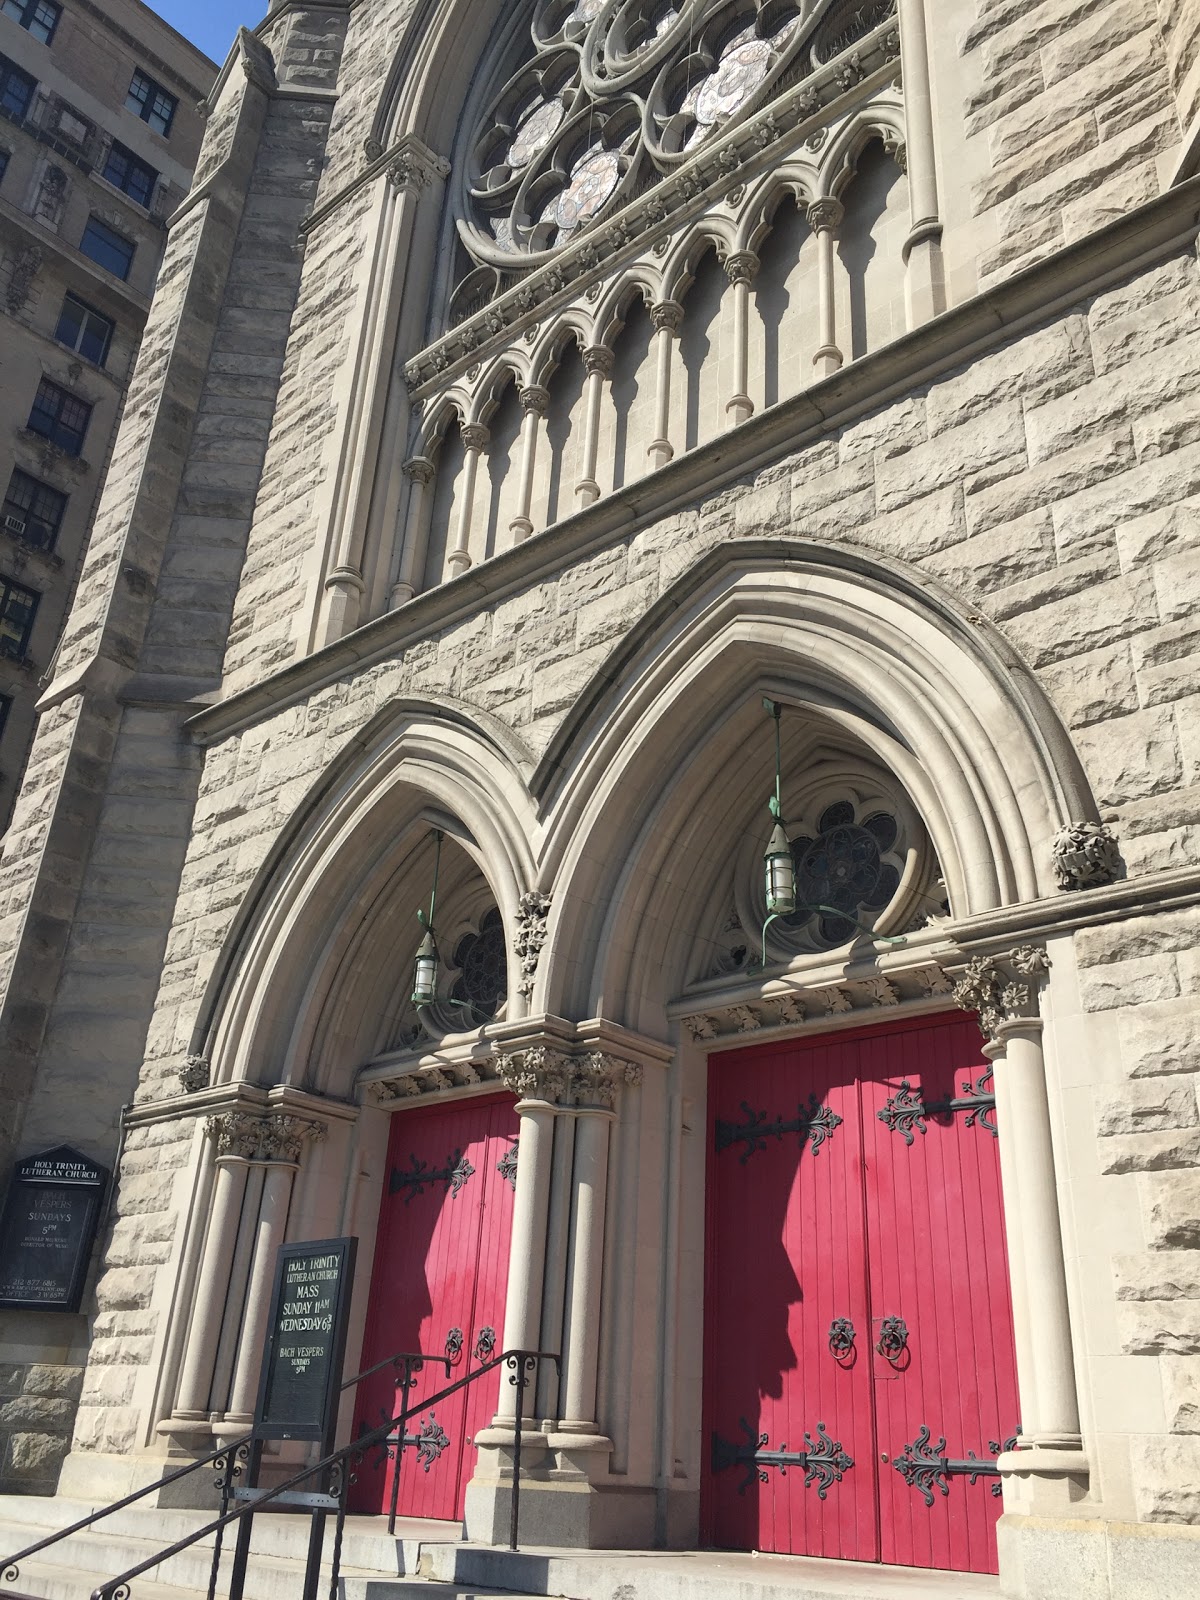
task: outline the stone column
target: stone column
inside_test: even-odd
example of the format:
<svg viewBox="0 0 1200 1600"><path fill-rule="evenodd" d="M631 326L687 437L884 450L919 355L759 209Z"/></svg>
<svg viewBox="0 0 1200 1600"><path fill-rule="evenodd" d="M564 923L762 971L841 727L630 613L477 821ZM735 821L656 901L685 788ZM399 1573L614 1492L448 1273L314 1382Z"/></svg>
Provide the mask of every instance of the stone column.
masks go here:
<svg viewBox="0 0 1200 1600"><path fill-rule="evenodd" d="M672 459L674 452L669 436L670 427L671 374L673 349L684 314L683 307L678 302L667 300L654 305L651 310L651 321L656 334L657 356L657 375L655 425L655 436L648 448L647 453L654 468L661 467Z"/></svg>
<svg viewBox="0 0 1200 1600"><path fill-rule="evenodd" d="M735 392L725 406L732 428L749 419L754 411L754 404L748 392L749 371L750 287L761 265L758 256L749 250L726 256L724 269L733 289L734 301L734 374Z"/></svg>
<svg viewBox="0 0 1200 1600"><path fill-rule="evenodd" d="M596 477L601 417L605 383L611 379L613 368L613 352L603 346L591 346L582 353L587 377L587 392L584 449L583 474L576 487L577 507L582 509L600 497L601 489Z"/></svg>
<svg viewBox="0 0 1200 1600"><path fill-rule="evenodd" d="M533 524L530 517L538 441L542 422L548 412L550 396L544 387L534 385L520 389L520 400L523 411L522 442L517 514L510 523L510 530L515 542L521 542L533 533Z"/></svg>
<svg viewBox="0 0 1200 1600"><path fill-rule="evenodd" d="M215 1143L217 1172L208 1227L206 1231L172 1420L182 1423L209 1421L211 1385L228 1290L230 1267L235 1247L249 1166L257 1145L257 1126L259 1119L238 1111L208 1118L207 1129Z"/></svg>
<svg viewBox="0 0 1200 1600"><path fill-rule="evenodd" d="M827 197L812 201L807 212L807 220L817 239L818 255L818 293L820 345L813 358L813 364L818 376L829 376L843 365L843 354L838 344L834 274L836 232L844 216L844 208L838 200Z"/></svg>
<svg viewBox="0 0 1200 1600"><path fill-rule="evenodd" d="M1001 1166L1007 1212L1012 1190L1019 1219L1020 1256L1013 1254L1014 1240L1010 1240L1010 1274L1023 1285L1014 1293L1024 1311L1028 1332L1026 1358L1032 1365L1032 1384L1021 1383L1022 1404L1033 1404L1033 1415L1023 1414L1020 1451L1078 1452L1082 1448L1060 1216L1036 984L1050 966L1044 950L1022 945L1001 956L972 959L955 988L955 998L962 1007L977 1011L995 1063L998 1107L1011 1121L1010 1135L1001 1142Z"/></svg>
<svg viewBox="0 0 1200 1600"><path fill-rule="evenodd" d="M390 608L395 609L416 595L421 579L425 560L428 530L428 487L435 477L435 464L425 455L417 455L406 461L401 469L410 486L402 548L396 581L392 587L389 599Z"/></svg>
<svg viewBox="0 0 1200 1600"><path fill-rule="evenodd" d="M259 1153L265 1164L265 1175L255 1237L255 1245L242 1317L241 1336L232 1380L226 1421L232 1431L243 1432L253 1419L269 1313L276 1254L285 1237L295 1175L299 1169L304 1142L324 1139L324 1125L277 1113L265 1121Z"/></svg>
<svg viewBox="0 0 1200 1600"><path fill-rule="evenodd" d="M573 1067L570 1083L577 1121L572 1187L571 1270L564 1322L563 1378L557 1434L579 1436L567 1442L577 1448L586 1439L590 1445L611 1448L611 1442L598 1436L596 1413L601 1290L610 1133L616 1114L614 1108L620 1083L640 1081L641 1067L594 1052Z"/></svg>
<svg viewBox="0 0 1200 1600"><path fill-rule="evenodd" d="M940 217L930 79L925 0L898 0L906 131L905 159L901 162L909 176L911 229L902 249L907 270L906 293L909 328L919 326L947 308L941 247L942 225Z"/></svg>
<svg viewBox="0 0 1200 1600"><path fill-rule="evenodd" d="M488 428L478 424L468 424L462 427L460 435L464 446L464 457L462 487L462 498L456 530L454 547L448 556L452 576L459 576L473 565L469 548L475 491L479 461L490 437Z"/></svg>

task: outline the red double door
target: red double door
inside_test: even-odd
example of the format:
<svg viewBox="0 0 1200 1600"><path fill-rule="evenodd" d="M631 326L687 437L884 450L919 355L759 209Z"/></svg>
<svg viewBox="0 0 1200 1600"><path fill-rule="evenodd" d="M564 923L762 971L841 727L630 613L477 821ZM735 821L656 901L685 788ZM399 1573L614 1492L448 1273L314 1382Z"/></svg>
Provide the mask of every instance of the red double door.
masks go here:
<svg viewBox="0 0 1200 1600"><path fill-rule="evenodd" d="M958 1015L714 1055L710 1067L704 1536L714 1546L980 1572L997 1570L995 1528L1001 1509L995 1461L1018 1425L1015 1361L991 1075L974 1022Z"/></svg>
<svg viewBox="0 0 1200 1600"><path fill-rule="evenodd" d="M395 1114L391 1130L361 1370L405 1350L450 1358L451 1378L442 1364L427 1364L416 1377L409 1403L416 1405L501 1350L516 1167L518 1119L510 1095ZM498 1406L498 1370L411 1418L400 1476L398 1507L400 1515L454 1520L462 1517L465 1489L475 1464L474 1435L489 1424ZM351 1507L362 1514L388 1510L396 1464L378 1448L369 1450L357 1473ZM394 1372L389 1369L360 1384L354 1432L375 1428L399 1411Z"/></svg>

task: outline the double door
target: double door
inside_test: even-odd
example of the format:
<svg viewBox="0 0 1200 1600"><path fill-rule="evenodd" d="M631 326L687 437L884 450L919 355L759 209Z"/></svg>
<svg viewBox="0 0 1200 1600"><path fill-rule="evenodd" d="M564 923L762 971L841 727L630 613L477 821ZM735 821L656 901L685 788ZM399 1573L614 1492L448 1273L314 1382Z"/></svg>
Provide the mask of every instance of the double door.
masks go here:
<svg viewBox="0 0 1200 1600"><path fill-rule="evenodd" d="M414 1406L501 1351L519 1121L508 1095L395 1114L391 1130L361 1370L405 1350L443 1357L451 1362L449 1380L443 1364L428 1364L416 1375L409 1402ZM412 1418L400 1476L398 1507L400 1515L454 1520L461 1518L466 1486L475 1464L474 1435L489 1424L498 1406L498 1370ZM388 1510L396 1461L377 1447L358 1466L351 1508L363 1514ZM377 1427L400 1410L394 1370L386 1369L359 1386L355 1432Z"/></svg>
<svg viewBox="0 0 1200 1600"><path fill-rule="evenodd" d="M1017 1432L1017 1390L991 1071L975 1023L959 1014L722 1054L711 1057L706 1314L706 1466L703 1507L705 1541L718 1546L981 1572L996 1571L995 1525L1001 1510L995 1459Z"/></svg>

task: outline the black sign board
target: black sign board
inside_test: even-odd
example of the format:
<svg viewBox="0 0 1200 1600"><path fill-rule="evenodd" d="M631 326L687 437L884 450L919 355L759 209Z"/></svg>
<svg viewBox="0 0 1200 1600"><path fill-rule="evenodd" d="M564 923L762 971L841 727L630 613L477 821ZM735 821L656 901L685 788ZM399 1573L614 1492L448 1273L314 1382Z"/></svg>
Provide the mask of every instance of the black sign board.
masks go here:
<svg viewBox="0 0 1200 1600"><path fill-rule="evenodd" d="M279 1251L254 1432L259 1439L317 1440L331 1447L336 1420L357 1244L354 1237L283 1246Z"/></svg>
<svg viewBox="0 0 1200 1600"><path fill-rule="evenodd" d="M63 1146L20 1162L15 1170L0 1221L0 1308L78 1311L109 1172L72 1148Z"/></svg>

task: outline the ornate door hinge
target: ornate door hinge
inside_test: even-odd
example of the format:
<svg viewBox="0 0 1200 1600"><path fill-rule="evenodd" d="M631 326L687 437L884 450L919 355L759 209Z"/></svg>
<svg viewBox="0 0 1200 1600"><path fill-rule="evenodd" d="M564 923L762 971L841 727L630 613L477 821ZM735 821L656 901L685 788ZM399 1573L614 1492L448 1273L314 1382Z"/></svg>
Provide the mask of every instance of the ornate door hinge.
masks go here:
<svg viewBox="0 0 1200 1600"><path fill-rule="evenodd" d="M413 1198L424 1193L425 1189L439 1183L445 1185L452 1199L457 1197L476 1169L458 1148L449 1159L445 1167L440 1169L430 1169L427 1163L419 1160L415 1155L410 1155L410 1169L393 1168L389 1183L389 1194L405 1191L405 1204L410 1203Z"/></svg>
<svg viewBox="0 0 1200 1600"><path fill-rule="evenodd" d="M496 1170L499 1174L515 1192L516 1186L518 1163L518 1144L514 1141L505 1151L496 1166Z"/></svg>
<svg viewBox="0 0 1200 1600"><path fill-rule="evenodd" d="M909 1147L914 1144L914 1130L924 1135L927 1131L925 1118L951 1116L966 1111L965 1127L978 1126L997 1138L997 1130L994 1117L996 1102L993 1084L993 1068L989 1065L976 1080L963 1083L960 1097L934 1102L925 1102L919 1090L914 1089L907 1080L902 1081L898 1090L877 1113L877 1118L893 1131L901 1134Z"/></svg>
<svg viewBox="0 0 1200 1600"><path fill-rule="evenodd" d="M973 1486L980 1477L994 1477L997 1481L991 1485L991 1495L999 1497L1003 1491L997 1462L978 1458L970 1451L965 1459L952 1459L945 1456L946 1440L944 1436L930 1449L931 1429L922 1425L915 1441L894 1458L893 1465L909 1485L917 1489L928 1508L933 1505L935 1487L944 1497L949 1495L948 1477L964 1475ZM993 1458L1016 1447L1017 1438L1013 1436L1002 1442L989 1441L988 1448Z"/></svg>
<svg viewBox="0 0 1200 1600"><path fill-rule="evenodd" d="M807 1109L798 1105L796 1116L786 1120L780 1115L769 1121L765 1110L756 1113L746 1101L741 1102L741 1109L745 1114L745 1122L736 1123L717 1120L715 1127L715 1149L719 1153L739 1143L747 1146L739 1158L739 1164L745 1164L754 1153L765 1151L767 1138L782 1140L786 1134L796 1133L801 1151L807 1143L815 1156L843 1119L812 1095Z"/></svg>
<svg viewBox="0 0 1200 1600"><path fill-rule="evenodd" d="M744 1417L738 1420L748 1442L741 1444L730 1443L714 1432L712 1436L712 1470L714 1474L738 1464L746 1466L746 1475L737 1488L741 1495L757 1480L766 1483L769 1477L768 1468L775 1468L784 1477L789 1467L798 1466L804 1470L804 1487L816 1484L818 1499L825 1500L830 1485L841 1480L854 1463L842 1447L841 1442L830 1439L823 1422L817 1423L817 1438L805 1431L806 1450L789 1452L785 1443L776 1450L768 1448L768 1433L757 1434Z"/></svg>

